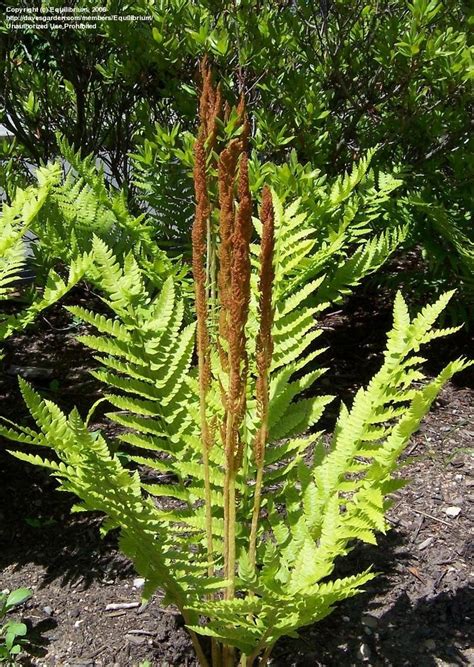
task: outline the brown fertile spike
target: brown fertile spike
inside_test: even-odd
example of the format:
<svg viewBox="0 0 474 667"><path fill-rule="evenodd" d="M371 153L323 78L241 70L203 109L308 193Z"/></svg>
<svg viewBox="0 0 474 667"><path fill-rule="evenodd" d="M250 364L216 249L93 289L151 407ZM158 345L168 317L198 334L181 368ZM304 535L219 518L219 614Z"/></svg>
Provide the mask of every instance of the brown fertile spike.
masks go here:
<svg viewBox="0 0 474 667"><path fill-rule="evenodd" d="M223 103L222 90L221 83L219 83L216 90L216 96L213 114L216 117L221 117L222 115L223 107Z"/></svg>
<svg viewBox="0 0 474 667"><path fill-rule="evenodd" d="M209 336L207 326L206 272L205 265L207 249L207 222L209 215L209 204L207 192L206 167L206 157L202 130L194 148L195 158L194 177L196 204L196 212L192 232L192 264L194 279L196 303L197 323L197 352L199 361L201 390L206 394L210 383L210 365Z"/></svg>
<svg viewBox="0 0 474 667"><path fill-rule="evenodd" d="M211 151L215 149L216 140L217 140L218 125L217 121L221 118L222 114L222 96L221 85L219 84L217 88L215 96L215 100L210 119L209 123L208 142L208 150Z"/></svg>
<svg viewBox="0 0 474 667"><path fill-rule="evenodd" d="M262 203L260 215L262 226L262 233L260 253L260 297L259 301L260 323L256 346L256 358L257 372L256 393L257 407L260 423L254 441L254 457L257 469L254 492L254 498L249 546L249 560L254 566L256 561L257 540L265 462L265 450L268 438L269 398L269 373L271 365L273 348L272 331L273 318L272 295L274 276L273 260L274 246L274 214L271 193L268 187L265 187L262 194Z"/></svg>
<svg viewBox="0 0 474 667"><path fill-rule="evenodd" d="M202 82L202 89L200 99L199 117L201 125L204 129L207 136L207 123L208 115L209 97L211 82L210 72L208 66L207 56L204 56L201 62L201 67L200 67Z"/></svg>
<svg viewBox="0 0 474 667"><path fill-rule="evenodd" d="M231 108L229 103L226 99L224 105L224 122L228 122L230 116L231 110Z"/></svg>
<svg viewBox="0 0 474 667"><path fill-rule="evenodd" d="M208 138L212 131L213 119L216 101L216 91L212 84L212 74L209 69L208 76L209 81L208 86L208 94L206 116L206 132Z"/></svg>
<svg viewBox="0 0 474 667"><path fill-rule="evenodd" d="M247 366L245 330L248 315L250 296L250 255L249 248L251 233L251 223L252 205L248 179L248 161L246 153L241 156L238 191L239 197L239 207L237 212L235 228L232 237L231 282L230 299L230 314L229 347L231 366L229 400L236 413L236 422L240 423L245 410L245 388L246 378L244 373Z"/></svg>
<svg viewBox="0 0 474 667"><path fill-rule="evenodd" d="M212 72L208 64L207 56L205 56L202 61L201 65L202 89L200 100L199 114L201 126L204 129L206 141L216 133L216 117L219 113L219 109L222 102L222 97L220 89L220 84L217 90L214 89L212 81ZM215 138L211 138L211 143L214 144Z"/></svg>
<svg viewBox="0 0 474 667"><path fill-rule="evenodd" d="M196 205L195 219L192 230L192 263L195 291L195 306L197 318L196 329L196 343L198 362L199 392L199 417L201 432L201 441L204 476L206 534L208 565L208 576L212 577L214 572L213 557L213 532L212 499L209 469L209 453L214 441L214 427L209 427L206 402L211 382L211 371L210 340L208 326L207 280L207 261L208 253L207 232L210 213L210 207L207 187L205 133L205 123L202 119L199 135L194 148L194 178ZM210 80L205 78L203 86L202 105L205 101L206 81ZM203 72L207 65L203 60Z"/></svg>
<svg viewBox="0 0 474 667"><path fill-rule="evenodd" d="M243 117L245 113L246 109L245 99L243 93L242 93L239 99L239 102L236 110L239 117Z"/></svg>
<svg viewBox="0 0 474 667"><path fill-rule="evenodd" d="M231 273L232 238L234 216L234 186L236 169L240 146L239 140L234 140L220 153L218 169L219 203L220 212L219 231L220 238L219 253L219 270L218 283L220 302L219 332L222 339L228 340L230 297ZM221 359L224 369L226 369L225 355L220 347Z"/></svg>
<svg viewBox="0 0 474 667"><path fill-rule="evenodd" d="M196 141L194 148L194 157L195 157L193 174L194 178L194 182L196 205L196 213L198 213L202 209L207 212L208 203L207 198L206 156L204 143L205 139L203 128L201 130ZM201 217L196 214L195 223L194 221L193 232L198 220L202 223Z"/></svg>
<svg viewBox="0 0 474 667"><path fill-rule="evenodd" d="M200 70L202 78L204 79L204 73L207 71L208 67L208 56L206 53L202 58L200 64Z"/></svg>
<svg viewBox="0 0 474 667"><path fill-rule="evenodd" d="M260 303L261 323L260 328L265 337L265 346L267 351L271 354L271 329L273 317L272 304L272 288L274 277L273 259L274 243L274 214L271 191L266 185L262 193L261 219L262 225L261 253L260 258L261 265L260 274Z"/></svg>
<svg viewBox="0 0 474 667"><path fill-rule="evenodd" d="M259 302L260 324L256 348L257 376L256 390L257 408L261 422L261 426L256 437L254 449L254 454L257 465L261 465L263 461L264 451L268 434L267 424L268 408L268 375L271 363L273 348L272 331L273 317L272 292L274 277L273 259L274 245L274 213L270 189L266 186L263 191L261 211L262 233L260 259L260 298Z"/></svg>
<svg viewBox="0 0 474 667"><path fill-rule="evenodd" d="M238 106L237 111L242 127L241 135L242 149L246 153L248 149L248 142L250 131L250 127L246 110L245 99L242 93L240 98Z"/></svg>
<svg viewBox="0 0 474 667"><path fill-rule="evenodd" d="M250 131L250 125L249 123L247 114L245 114L243 122L242 136L241 134L243 149L246 153L248 150L248 146Z"/></svg>

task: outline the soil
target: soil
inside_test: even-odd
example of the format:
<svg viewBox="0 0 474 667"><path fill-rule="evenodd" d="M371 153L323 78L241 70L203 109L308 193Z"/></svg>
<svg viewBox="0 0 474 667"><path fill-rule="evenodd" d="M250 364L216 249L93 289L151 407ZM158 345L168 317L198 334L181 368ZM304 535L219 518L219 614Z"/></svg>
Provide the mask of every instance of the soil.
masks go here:
<svg viewBox="0 0 474 667"><path fill-rule="evenodd" d="M332 615L317 625L303 629L299 639L285 639L276 645L271 663L274 667L308 666L347 667L358 664L403 666L474 665L471 555L473 551L472 512L474 501L474 466L469 450L474 439L474 373L468 370L454 379L444 390L409 447L404 474L412 483L396 494L389 515L392 530L380 538L378 547L359 546L338 565L338 575L360 572L373 562L379 576L366 587L366 593L339 605ZM99 515L70 514L74 499L55 490L55 483L42 470L16 460L5 452L13 443L0 442L0 590L28 586L33 590L33 597L15 613L28 625L29 645L21 660L22 665L84 667L137 666L147 659L152 666L194 666L196 662L180 615L172 609L162 609L158 595L146 607L140 606L140 582L126 559L119 554L114 533L101 540ZM84 415L99 394L98 384L87 374L94 361L75 338L82 328L61 307L54 307L24 334L16 335L7 341L0 380L1 414L21 423L29 421L17 388L16 374L22 375L66 409L76 404ZM331 367L331 390L347 400L377 369L390 319L389 300L358 292L341 310L328 314L322 322L322 344L330 346L323 363ZM434 360L428 371L433 374L449 359L468 352L471 342L467 333L460 333L445 342L438 341L427 354ZM108 423L98 410L95 425L113 435ZM69 301L90 301L91 296L78 290L68 297ZM134 603L131 608L107 610L107 604ZM334 413L328 413L324 426L332 428Z"/></svg>

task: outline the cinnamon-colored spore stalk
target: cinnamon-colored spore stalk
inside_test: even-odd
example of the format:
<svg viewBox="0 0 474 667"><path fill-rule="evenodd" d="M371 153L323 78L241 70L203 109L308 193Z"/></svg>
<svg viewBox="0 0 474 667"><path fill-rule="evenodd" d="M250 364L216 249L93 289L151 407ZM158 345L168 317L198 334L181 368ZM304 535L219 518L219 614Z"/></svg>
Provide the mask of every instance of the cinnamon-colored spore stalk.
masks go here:
<svg viewBox="0 0 474 667"><path fill-rule="evenodd" d="M200 390L206 394L210 385L210 359L209 336L207 324L208 307L207 302L206 276L207 236L207 226L210 210L207 189L206 166L206 158L203 133L201 132L194 149L195 158L194 175L196 206L195 218L192 230L192 263L195 291L197 322L197 351L199 363L200 378Z"/></svg>
<svg viewBox="0 0 474 667"><path fill-rule="evenodd" d="M260 296L259 302L260 322L256 348L257 376L256 391L257 407L261 425L255 440L254 454L257 465L261 465L263 459L265 446L268 435L268 379L273 349L272 331L273 317L272 292L274 277L273 257L274 249L274 213L270 189L266 186L263 191L261 211L262 233L260 256L260 280L259 284Z"/></svg>

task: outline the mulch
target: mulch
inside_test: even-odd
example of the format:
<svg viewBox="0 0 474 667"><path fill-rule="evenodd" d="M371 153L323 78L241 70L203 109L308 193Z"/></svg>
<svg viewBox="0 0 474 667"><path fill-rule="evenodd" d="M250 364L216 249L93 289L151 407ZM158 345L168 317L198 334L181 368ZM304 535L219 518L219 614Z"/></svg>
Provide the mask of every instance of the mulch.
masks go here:
<svg viewBox="0 0 474 667"><path fill-rule="evenodd" d="M443 391L410 446L403 475L412 482L394 496L389 515L391 530L380 538L378 546L359 545L336 568L340 576L356 573L373 564L379 576L367 585L365 593L338 606L324 621L302 630L300 639L285 639L277 644L271 664L277 667L304 666L348 667L357 664L405 666L474 665L472 585L472 511L474 500L474 468L471 451L474 433L474 373L468 370L453 380ZM172 609L162 609L159 594L144 608L140 603L141 582L126 559L118 551L114 533L101 540L99 515L70 513L74 498L55 490L55 482L41 470L12 458L0 447L0 589L33 588L33 597L15 613L28 625L29 650L22 658L22 665L83 667L130 666L148 660L152 666L192 666L196 664L181 617ZM7 341L0 382L1 414L24 424L28 417L18 392L15 374L24 374L42 392L68 409L76 403L84 414L99 394L99 385L87 374L94 360L75 339L82 327L57 306L40 318L35 326ZM339 311L328 314L322 322L322 344L331 346L320 362L331 367L330 390L348 401L358 386L366 382L378 367L390 316L388 301L359 292ZM468 352L472 341L466 332L431 345L428 372L433 375L447 360ZM96 424L114 435L99 410ZM107 604L136 603L134 607L107 610ZM91 298L78 291L68 297L74 302ZM334 413L329 413L323 426L332 428ZM12 449L12 443L0 443Z"/></svg>

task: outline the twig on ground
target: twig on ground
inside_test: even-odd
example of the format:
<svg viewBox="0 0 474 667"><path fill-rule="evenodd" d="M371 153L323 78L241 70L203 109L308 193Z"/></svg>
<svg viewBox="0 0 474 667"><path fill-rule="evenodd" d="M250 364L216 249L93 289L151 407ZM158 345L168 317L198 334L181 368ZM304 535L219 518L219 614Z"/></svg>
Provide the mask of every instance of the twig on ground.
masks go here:
<svg viewBox="0 0 474 667"><path fill-rule="evenodd" d="M122 610L138 608L141 604L138 602L125 602L121 603L111 603L106 605L105 610L105 611L109 611Z"/></svg>
<svg viewBox="0 0 474 667"><path fill-rule="evenodd" d="M411 539L412 542L415 542L419 534L424 522L424 517L422 514L421 516L417 526L415 530L415 532Z"/></svg>
<svg viewBox="0 0 474 667"><path fill-rule="evenodd" d="M445 521L425 512L411 508L413 512L419 514L450 527L451 528L453 527L452 523Z"/></svg>
<svg viewBox="0 0 474 667"><path fill-rule="evenodd" d="M96 650L96 651L86 658L86 660L92 660L95 658L106 649L108 648L108 645L103 645L103 646Z"/></svg>

